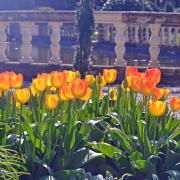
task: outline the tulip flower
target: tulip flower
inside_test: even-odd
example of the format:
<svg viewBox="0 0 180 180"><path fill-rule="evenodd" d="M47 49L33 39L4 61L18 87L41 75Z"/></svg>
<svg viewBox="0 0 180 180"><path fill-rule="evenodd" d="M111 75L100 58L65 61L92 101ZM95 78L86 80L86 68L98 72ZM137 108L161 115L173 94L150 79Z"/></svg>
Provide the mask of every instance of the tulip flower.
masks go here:
<svg viewBox="0 0 180 180"><path fill-rule="evenodd" d="M66 101L70 99L65 96L64 94L62 88L59 89L58 93L59 93L59 99L60 99L60 101ZM72 99L74 98L73 95L72 95L73 98ZM72 93L71 93L72 94Z"/></svg>
<svg viewBox="0 0 180 180"><path fill-rule="evenodd" d="M132 91L133 91L137 93L141 91L142 79L141 77L137 76L132 76L131 79L131 87Z"/></svg>
<svg viewBox="0 0 180 180"><path fill-rule="evenodd" d="M71 90L74 97L78 99L82 98L86 93L88 87L88 83L84 80L82 80L78 78L77 78L73 80L71 86Z"/></svg>
<svg viewBox="0 0 180 180"><path fill-rule="evenodd" d="M146 70L145 75L146 77L152 81L155 81L156 85L157 84L160 82L161 78L161 73L160 69L156 68L154 68Z"/></svg>
<svg viewBox="0 0 180 180"><path fill-rule="evenodd" d="M121 87L125 92L129 92L130 90L131 84L131 80L132 76L127 76L122 82Z"/></svg>
<svg viewBox="0 0 180 180"><path fill-rule="evenodd" d="M88 86L92 87L93 86L95 82L95 78L94 75L86 75L85 78L86 82L87 80Z"/></svg>
<svg viewBox="0 0 180 180"><path fill-rule="evenodd" d="M118 92L117 88L111 88L109 92L110 99L116 101L117 101L118 97Z"/></svg>
<svg viewBox="0 0 180 180"><path fill-rule="evenodd" d="M97 87L98 87L102 88L106 86L107 83L102 75L99 73L97 77L96 75L96 83Z"/></svg>
<svg viewBox="0 0 180 180"><path fill-rule="evenodd" d="M58 105L59 101L58 95L56 94L46 94L45 99L45 105L47 109L51 110L55 109Z"/></svg>
<svg viewBox="0 0 180 180"><path fill-rule="evenodd" d="M37 90L41 92L45 90L46 86L46 79L41 77L39 78L37 78L33 79L33 85Z"/></svg>
<svg viewBox="0 0 180 180"><path fill-rule="evenodd" d="M0 88L0 98L2 95L2 90Z"/></svg>
<svg viewBox="0 0 180 180"><path fill-rule="evenodd" d="M163 97L164 93L164 89L162 88L157 88L157 86L154 90L153 94L154 100L159 100Z"/></svg>
<svg viewBox="0 0 180 180"><path fill-rule="evenodd" d="M4 91L6 91L10 89L11 84L10 79L8 74L0 73L0 89Z"/></svg>
<svg viewBox="0 0 180 180"><path fill-rule="evenodd" d="M92 94L92 89L89 87L88 87L85 95L81 98L79 98L83 101L87 101L91 98Z"/></svg>
<svg viewBox="0 0 180 180"><path fill-rule="evenodd" d="M150 100L149 103L149 110L150 114L157 117L161 116L165 113L166 109L166 102L164 101L154 101Z"/></svg>
<svg viewBox="0 0 180 180"><path fill-rule="evenodd" d="M176 97L172 97L170 100L170 106L172 110L172 111L176 111L180 110L180 98Z"/></svg>
<svg viewBox="0 0 180 180"><path fill-rule="evenodd" d="M22 89L15 89L14 93L14 97L16 101L22 104L24 104L28 102L30 98L30 92L29 88L24 88Z"/></svg>
<svg viewBox="0 0 180 180"><path fill-rule="evenodd" d="M54 71L56 72L52 72L52 77L51 82L52 80L52 85L57 88L62 86L66 81L66 74L62 72L60 72Z"/></svg>
<svg viewBox="0 0 180 180"><path fill-rule="evenodd" d="M126 77L131 76L136 76L138 72L137 67L133 66L128 66L126 69L125 75Z"/></svg>
<svg viewBox="0 0 180 180"><path fill-rule="evenodd" d="M30 85L30 89L31 93L33 96L37 96L37 98L40 94L40 92L32 85Z"/></svg>
<svg viewBox="0 0 180 180"><path fill-rule="evenodd" d="M143 78L142 80L141 91L139 91L143 94L141 95L148 96L153 96L154 90L156 86L156 83L155 82L150 80L147 78Z"/></svg>
<svg viewBox="0 0 180 180"><path fill-rule="evenodd" d="M106 82L110 84L111 83L115 82L117 77L117 70L115 69L104 69L103 72L103 76Z"/></svg>
<svg viewBox="0 0 180 180"><path fill-rule="evenodd" d="M21 74L14 74L16 73L12 74L10 77L11 85L12 88L17 88L15 89L20 88L23 86L23 75Z"/></svg>
<svg viewBox="0 0 180 180"><path fill-rule="evenodd" d="M64 84L61 89L62 90L59 90L63 92L60 92L60 99L63 100L61 99L66 100L71 100L75 98L72 92L72 87L71 89L72 84L71 83L69 84Z"/></svg>
<svg viewBox="0 0 180 180"><path fill-rule="evenodd" d="M66 75L66 81L67 83L71 83L76 77L76 73L72 71L65 71L67 70L63 71Z"/></svg>
<svg viewBox="0 0 180 180"><path fill-rule="evenodd" d="M52 82L51 81L52 77L52 73L43 73L39 75L38 74L37 78L41 78L45 79L46 83L47 88L48 87L52 87Z"/></svg>

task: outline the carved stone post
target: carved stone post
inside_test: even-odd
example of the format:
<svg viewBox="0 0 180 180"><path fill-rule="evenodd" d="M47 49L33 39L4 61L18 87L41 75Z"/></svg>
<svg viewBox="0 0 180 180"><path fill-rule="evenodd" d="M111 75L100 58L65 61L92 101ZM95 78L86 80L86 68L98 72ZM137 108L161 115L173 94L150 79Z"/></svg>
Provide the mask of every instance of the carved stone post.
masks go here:
<svg viewBox="0 0 180 180"><path fill-rule="evenodd" d="M21 57L20 62L23 63L32 63L33 61L31 54L32 54L32 42L31 44L32 38L32 32L34 24L33 22L21 22L20 24L22 36L22 42L21 53Z"/></svg>
<svg viewBox="0 0 180 180"><path fill-rule="evenodd" d="M125 48L126 36L125 32L127 29L127 25L125 23L121 22L120 23L116 23L115 26L116 30L116 34L115 41L116 45L115 49L116 55L116 60L115 65L122 67L126 66L126 63L124 58L125 50L126 50Z"/></svg>
<svg viewBox="0 0 180 180"><path fill-rule="evenodd" d="M139 26L137 24L135 27L135 42L138 43L139 43Z"/></svg>
<svg viewBox="0 0 180 180"><path fill-rule="evenodd" d="M150 49L149 47L150 57L151 57L149 65L152 67L159 66L159 60L158 60L160 52L160 46L159 48L160 43L160 39L159 34L161 26L161 24L150 24L151 33L150 42Z"/></svg>
<svg viewBox="0 0 180 180"><path fill-rule="evenodd" d="M0 22L0 62L5 62L9 60L7 59L6 55L7 41L6 43L7 36L5 30L6 32L7 23L5 22Z"/></svg>
<svg viewBox="0 0 180 180"><path fill-rule="evenodd" d="M52 22L51 24L50 22L50 26L52 30L52 33L50 37L51 43L50 47L51 51L51 57L49 63L52 64L62 64L62 60L60 58L60 52L61 48L60 44L61 38L61 28L63 25L63 23L56 22Z"/></svg>

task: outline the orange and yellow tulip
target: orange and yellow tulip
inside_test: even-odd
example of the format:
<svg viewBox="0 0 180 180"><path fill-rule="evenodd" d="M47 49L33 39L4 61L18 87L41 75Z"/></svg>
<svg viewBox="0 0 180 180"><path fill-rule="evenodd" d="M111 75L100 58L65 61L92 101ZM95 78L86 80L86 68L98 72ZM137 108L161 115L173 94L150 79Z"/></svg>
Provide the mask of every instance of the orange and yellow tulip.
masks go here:
<svg viewBox="0 0 180 180"><path fill-rule="evenodd" d="M75 98L72 92L72 87L71 89L72 84L71 83L69 84L65 84L61 87L63 88L60 88L60 100L71 100Z"/></svg>
<svg viewBox="0 0 180 180"><path fill-rule="evenodd" d="M137 67L133 66L128 66L126 69L125 75L126 77L131 76L136 76L138 72Z"/></svg>
<svg viewBox="0 0 180 180"><path fill-rule="evenodd" d="M156 86L156 83L155 82L150 80L147 78L143 78L142 80L141 91L140 91L142 95L147 96L153 96L154 90Z"/></svg>
<svg viewBox="0 0 180 180"><path fill-rule="evenodd" d="M15 89L14 94L15 101L20 102L18 103L24 104L28 102L30 98L30 92L29 88L24 88L22 89Z"/></svg>
<svg viewBox="0 0 180 180"><path fill-rule="evenodd" d="M157 84L160 82L161 78L161 73L160 69L156 68L154 68L146 70L145 75L146 77L152 81L153 81Z"/></svg>
<svg viewBox="0 0 180 180"><path fill-rule="evenodd" d="M52 77L51 82L52 80L52 85L57 88L61 87L66 81L66 74L63 72L59 72L56 71L52 72Z"/></svg>
<svg viewBox="0 0 180 180"><path fill-rule="evenodd" d="M103 72L103 76L106 82L110 84L111 83L115 82L117 77L117 70L115 69L104 69Z"/></svg>
<svg viewBox="0 0 180 180"><path fill-rule="evenodd" d="M76 72L72 71L65 71L67 70L63 71L66 75L66 81L67 83L71 83L76 77Z"/></svg>
<svg viewBox="0 0 180 180"><path fill-rule="evenodd" d="M37 96L37 98L40 94L40 93L31 83L30 88L31 93L33 96Z"/></svg>
<svg viewBox="0 0 180 180"><path fill-rule="evenodd" d="M163 115L166 111L166 106L167 106L165 101L154 101L150 100L149 103L149 111L151 115L158 117Z"/></svg>
<svg viewBox="0 0 180 180"><path fill-rule="evenodd" d="M85 79L88 83L88 86L92 87L93 86L95 82L95 78L94 75L87 75L86 74Z"/></svg>
<svg viewBox="0 0 180 180"><path fill-rule="evenodd" d="M172 97L170 100L170 106L172 110L172 111L176 111L180 110L180 98L176 97Z"/></svg>
<svg viewBox="0 0 180 180"><path fill-rule="evenodd" d="M133 92L137 93L141 91L142 82L142 78L138 76L132 76L131 79L131 88Z"/></svg>
<svg viewBox="0 0 180 180"><path fill-rule="evenodd" d="M14 74L16 73L12 74L10 77L11 85L12 88L17 88L15 89L20 88L23 86L23 75L21 74Z"/></svg>
<svg viewBox="0 0 180 180"><path fill-rule="evenodd" d="M51 110L55 109L58 105L59 101L58 95L56 94L46 94L45 99L45 105L47 109Z"/></svg>
<svg viewBox="0 0 180 180"><path fill-rule="evenodd" d="M75 98L79 98L79 99L83 97L86 93L88 87L88 83L84 80L82 80L78 78L77 78L73 80L71 85L71 89L72 93Z"/></svg>
<svg viewBox="0 0 180 180"><path fill-rule="evenodd" d="M81 98L79 98L83 101L87 101L91 98L92 94L92 89L89 87L88 87L85 95Z"/></svg>
<svg viewBox="0 0 180 180"><path fill-rule="evenodd" d="M1 73L0 74L0 89L4 91L6 91L10 89L11 85L9 74Z"/></svg>

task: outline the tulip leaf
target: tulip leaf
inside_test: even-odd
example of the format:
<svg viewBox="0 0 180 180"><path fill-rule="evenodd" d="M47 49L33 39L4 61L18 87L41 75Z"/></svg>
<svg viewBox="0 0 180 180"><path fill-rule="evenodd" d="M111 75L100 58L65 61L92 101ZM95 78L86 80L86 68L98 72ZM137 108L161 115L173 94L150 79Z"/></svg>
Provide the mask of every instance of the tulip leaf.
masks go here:
<svg viewBox="0 0 180 180"><path fill-rule="evenodd" d="M99 151L105 155L111 158L114 158L115 153L119 153L123 152L119 149L107 143L99 142L101 143L91 143L91 146L95 149Z"/></svg>

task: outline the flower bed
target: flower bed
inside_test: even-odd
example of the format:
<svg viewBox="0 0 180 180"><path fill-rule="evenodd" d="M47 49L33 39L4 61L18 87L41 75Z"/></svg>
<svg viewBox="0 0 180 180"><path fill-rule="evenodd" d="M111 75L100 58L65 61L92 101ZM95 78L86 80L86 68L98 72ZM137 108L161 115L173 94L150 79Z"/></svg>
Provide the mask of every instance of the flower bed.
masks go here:
<svg viewBox="0 0 180 180"><path fill-rule="evenodd" d="M0 73L0 131L1 145L6 146L17 151L24 160L24 167L11 165L10 166L15 168L20 172L24 171L26 175L21 175L19 179L60 179L60 180L73 178L80 179L85 179L88 171L95 176L101 174L105 177L115 177L125 179L167 179L168 177L180 179L180 139L180 122L173 113L180 110L180 97L172 97L170 100L170 106L166 105L170 90L167 88L158 88L158 84L161 79L161 71L157 68L148 69L143 73L138 71L136 67L127 67L124 81L116 89L109 86L117 79L117 71L114 69L104 69L103 74L99 73L96 77L92 75L86 75L85 79L81 79L80 73L69 71L45 73L39 74L32 81L31 85L27 88L22 88L23 84L23 75L12 72L6 72ZM102 90L106 85L108 88L108 93L103 95Z"/></svg>

